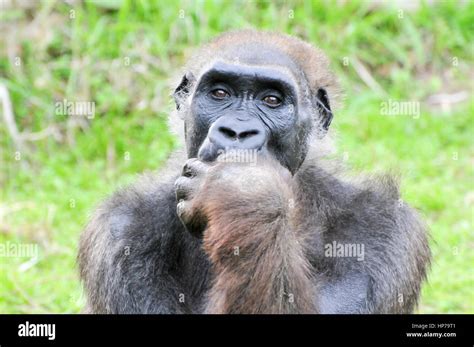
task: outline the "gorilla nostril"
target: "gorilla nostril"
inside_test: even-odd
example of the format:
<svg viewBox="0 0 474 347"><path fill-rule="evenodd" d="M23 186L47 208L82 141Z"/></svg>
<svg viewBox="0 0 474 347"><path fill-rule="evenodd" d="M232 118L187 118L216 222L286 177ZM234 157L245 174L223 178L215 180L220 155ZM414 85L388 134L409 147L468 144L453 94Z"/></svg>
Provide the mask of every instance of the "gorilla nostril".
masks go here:
<svg viewBox="0 0 474 347"><path fill-rule="evenodd" d="M237 137L237 133L231 129L222 126L221 128L220 126L218 130L227 137L229 138L236 139Z"/></svg>
<svg viewBox="0 0 474 347"><path fill-rule="evenodd" d="M252 136L260 134L258 130L251 130L249 131L245 131L239 134L239 139L245 139Z"/></svg>

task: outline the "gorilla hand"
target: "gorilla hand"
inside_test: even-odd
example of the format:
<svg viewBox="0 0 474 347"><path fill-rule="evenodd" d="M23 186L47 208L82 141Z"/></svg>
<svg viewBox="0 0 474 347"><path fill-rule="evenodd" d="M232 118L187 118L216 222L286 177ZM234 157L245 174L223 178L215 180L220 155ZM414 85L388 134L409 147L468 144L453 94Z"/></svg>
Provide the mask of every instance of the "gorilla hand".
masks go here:
<svg viewBox="0 0 474 347"><path fill-rule="evenodd" d="M262 154L257 157L259 168L256 163L244 163L232 162L232 156L224 154L214 163L205 162L196 158L188 159L182 170L182 174L175 182L176 197L178 202L177 207L177 213L187 230L194 235L200 237L207 225L209 208L216 204L216 198L225 204L232 204L232 202L246 200L253 206L259 205L258 201L251 200L265 200L265 195L276 189L274 184L275 176L281 176L286 181L291 181L291 176L288 170L283 167L276 161L267 156ZM262 190L266 191L264 195ZM261 195L257 194L259 190Z"/></svg>
<svg viewBox="0 0 474 347"><path fill-rule="evenodd" d="M203 215L199 200L195 199L202 187L206 176L211 166L207 163L203 162L196 158L188 159L183 168L181 176L175 182L176 197L178 202L177 207L177 212L178 216L188 231L192 234L199 237L201 236L207 224L206 216Z"/></svg>

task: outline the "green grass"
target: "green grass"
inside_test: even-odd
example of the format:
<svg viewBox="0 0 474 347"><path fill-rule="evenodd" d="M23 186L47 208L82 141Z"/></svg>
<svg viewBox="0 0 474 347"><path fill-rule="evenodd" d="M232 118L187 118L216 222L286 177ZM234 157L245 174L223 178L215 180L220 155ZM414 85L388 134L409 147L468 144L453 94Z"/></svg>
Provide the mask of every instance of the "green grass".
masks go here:
<svg viewBox="0 0 474 347"><path fill-rule="evenodd" d="M90 2L71 8L66 4L50 2L39 3L33 8L9 8L0 10L0 81L10 92L17 124L22 133L37 132L51 126L57 135L28 142L20 161L15 160L15 146L4 124L0 123L0 243L38 243L40 252L38 261L25 270L26 258L0 257L0 312L16 313L59 312L79 312L84 301L75 262L79 234L95 205L119 186L132 182L137 173L158 168L178 142L167 131L166 119L172 108L169 79L178 72L189 50L225 30L250 27L289 32L317 44L328 53L345 93L344 105L335 114L334 126L337 131L339 154L345 155L349 164L359 171L393 171L401 173L403 197L421 212L431 229L434 259L428 283L423 287L419 313L474 312L473 172L474 147L473 140L474 109L472 77L474 4L444 1L432 6L423 5L411 12L390 5L376 8L367 2L338 5L330 1L283 2L239 1L159 2L142 0ZM63 99L96 102L96 118L81 125L54 113L55 102ZM420 117L380 115L381 103L389 99L421 102ZM468 92L468 98L445 109L429 102L434 94ZM362 80L358 61L380 85L371 88ZM16 57L21 57L21 65L15 65Z"/></svg>

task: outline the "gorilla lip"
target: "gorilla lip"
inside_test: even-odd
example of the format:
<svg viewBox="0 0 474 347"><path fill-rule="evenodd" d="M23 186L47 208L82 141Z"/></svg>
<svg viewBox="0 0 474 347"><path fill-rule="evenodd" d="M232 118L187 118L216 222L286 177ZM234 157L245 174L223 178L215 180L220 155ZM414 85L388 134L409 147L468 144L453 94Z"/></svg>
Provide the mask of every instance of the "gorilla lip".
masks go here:
<svg viewBox="0 0 474 347"><path fill-rule="evenodd" d="M198 159L207 162L213 162L217 161L222 162L230 162L249 163L253 165L257 164L257 159L259 155L267 152L264 150L265 146L259 148L251 149L245 149L233 147L219 148L214 144L206 139L198 154Z"/></svg>

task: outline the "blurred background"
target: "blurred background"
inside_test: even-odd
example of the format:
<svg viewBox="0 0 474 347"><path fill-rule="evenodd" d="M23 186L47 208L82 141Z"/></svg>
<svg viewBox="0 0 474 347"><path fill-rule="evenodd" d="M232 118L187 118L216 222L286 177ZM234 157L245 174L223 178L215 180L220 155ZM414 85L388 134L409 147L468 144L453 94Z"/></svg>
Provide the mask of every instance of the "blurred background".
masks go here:
<svg viewBox="0 0 474 347"><path fill-rule="evenodd" d="M241 1L111 1L26 1L0 0L0 313L79 313L84 301L75 261L79 234L95 206L116 189L133 181L138 173L159 168L179 142L168 130L167 117L173 109L170 78L177 75L192 48L229 29L254 28L287 32L319 46L328 54L345 93L343 106L335 112L333 125L337 133L338 155L358 172L390 170L401 174L403 198L420 211L431 229L431 242L434 258L428 281L424 286L418 313L474 313L474 242L473 229L474 185L474 137L473 66L474 6L472 1ZM86 117L68 112L70 103L90 106Z"/></svg>

